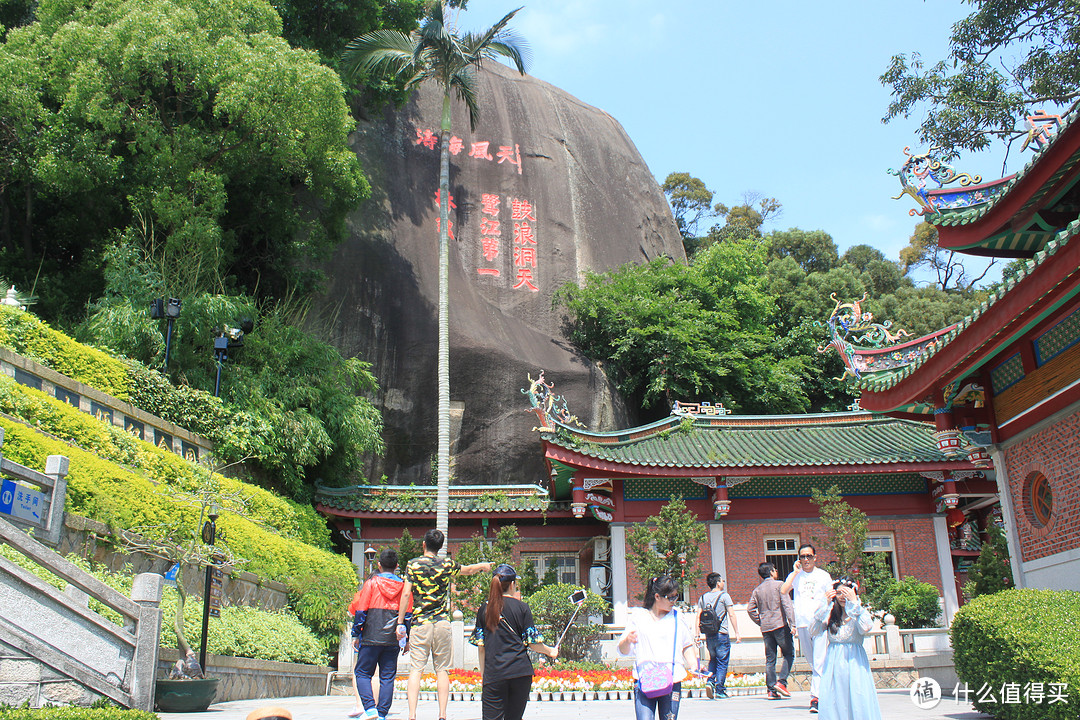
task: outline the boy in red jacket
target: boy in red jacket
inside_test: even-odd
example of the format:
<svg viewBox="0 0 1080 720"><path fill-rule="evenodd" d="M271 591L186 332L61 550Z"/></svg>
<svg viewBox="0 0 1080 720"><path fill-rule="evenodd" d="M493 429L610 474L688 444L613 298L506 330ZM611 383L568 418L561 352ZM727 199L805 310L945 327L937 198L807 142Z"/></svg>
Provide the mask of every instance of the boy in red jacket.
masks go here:
<svg viewBox="0 0 1080 720"><path fill-rule="evenodd" d="M366 720L385 720L392 702L400 647L396 632L398 613L405 582L393 572L398 564L397 552L392 549L384 549L380 555L379 562L382 572L374 574L364 583L350 607L355 609L352 633L357 654L355 673L357 690L363 705ZM377 705L373 696L372 681L377 665L379 672L379 697ZM412 601L411 595L407 602L407 612L411 617Z"/></svg>

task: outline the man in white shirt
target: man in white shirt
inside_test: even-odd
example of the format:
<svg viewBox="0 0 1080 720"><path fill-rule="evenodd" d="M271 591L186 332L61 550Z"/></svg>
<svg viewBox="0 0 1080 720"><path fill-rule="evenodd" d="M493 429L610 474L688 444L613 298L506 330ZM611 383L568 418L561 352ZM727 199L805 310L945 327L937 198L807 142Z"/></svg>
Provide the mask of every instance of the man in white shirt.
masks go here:
<svg viewBox="0 0 1080 720"><path fill-rule="evenodd" d="M780 589L783 594L794 589L793 604L800 649L812 670L810 712L815 714L818 710L818 689L827 651L827 634L820 635L816 638L811 636L810 630L815 612L825 598L826 592L832 588L832 578L826 571L815 567L816 559L816 552L812 544L807 543L800 546L798 553L798 561Z"/></svg>

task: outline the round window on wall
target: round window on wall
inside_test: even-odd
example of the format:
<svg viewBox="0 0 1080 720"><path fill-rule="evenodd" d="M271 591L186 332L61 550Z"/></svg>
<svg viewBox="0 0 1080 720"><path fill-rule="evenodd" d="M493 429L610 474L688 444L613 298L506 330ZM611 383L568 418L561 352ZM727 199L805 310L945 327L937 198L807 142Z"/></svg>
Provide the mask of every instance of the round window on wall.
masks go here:
<svg viewBox="0 0 1080 720"><path fill-rule="evenodd" d="M1049 481L1042 473L1034 472L1028 478L1026 483L1027 489L1027 500L1030 518L1034 524L1040 527L1046 527L1051 521L1053 506L1053 492Z"/></svg>

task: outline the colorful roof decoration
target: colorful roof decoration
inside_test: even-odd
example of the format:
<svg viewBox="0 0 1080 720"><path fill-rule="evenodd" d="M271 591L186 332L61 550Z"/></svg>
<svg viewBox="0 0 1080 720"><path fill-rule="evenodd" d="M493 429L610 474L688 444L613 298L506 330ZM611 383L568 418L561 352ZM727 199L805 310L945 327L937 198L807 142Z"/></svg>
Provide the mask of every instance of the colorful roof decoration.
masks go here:
<svg viewBox="0 0 1080 720"><path fill-rule="evenodd" d="M910 147L903 148L907 159L899 171L890 168L887 173L898 176L903 190L892 199L900 199L906 194L919 204L919 209L909 210L909 215L931 215L945 208L958 208L976 206L990 201L999 191L999 187L1005 180L982 184L981 176L958 172L934 154L939 149L932 146L927 152L913 155L909 152ZM927 188L927 181L937 183L938 188ZM954 183L959 183L959 188L947 188L943 186Z"/></svg>
<svg viewBox="0 0 1080 720"><path fill-rule="evenodd" d="M983 203L953 207L943 204L926 218L938 228L940 247L974 254L1007 257L1031 257L1048 243L1069 223L1077 218L1076 208L1080 201L1080 123L1073 114L1063 121L1057 116L1034 114L1028 122L1041 124L1029 131L1030 148L1039 147L1033 157L1019 173L1001 179ZM1050 133L1043 122L1056 119L1060 126L1056 133Z"/></svg>
<svg viewBox="0 0 1080 720"><path fill-rule="evenodd" d="M434 514L437 488L433 486L378 486L360 485L338 488L316 485L316 506L319 511L329 515L359 516L374 513L401 513ZM450 513L541 513L553 508L547 490L535 485L482 485L478 486L450 486Z"/></svg>

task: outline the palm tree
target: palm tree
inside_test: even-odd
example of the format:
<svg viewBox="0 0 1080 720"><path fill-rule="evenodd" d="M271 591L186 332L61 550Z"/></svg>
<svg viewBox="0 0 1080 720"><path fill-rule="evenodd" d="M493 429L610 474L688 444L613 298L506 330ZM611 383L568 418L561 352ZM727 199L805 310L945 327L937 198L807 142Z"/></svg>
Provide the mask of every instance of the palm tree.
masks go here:
<svg viewBox="0 0 1080 720"><path fill-rule="evenodd" d="M403 80L408 91L429 80L437 83L443 91L439 191L438 406L438 433L436 527L448 536L448 518L450 467L448 295L449 172L451 127L451 92L455 92L468 108L471 129L475 129L479 112L475 72L485 60L501 57L509 58L521 74L525 73L527 45L506 25L521 8L509 13L484 32L460 35L445 22L447 4L438 0L430 5L427 16L421 27L409 35L393 30L374 31L351 41L344 52L344 69L353 79L390 72Z"/></svg>

